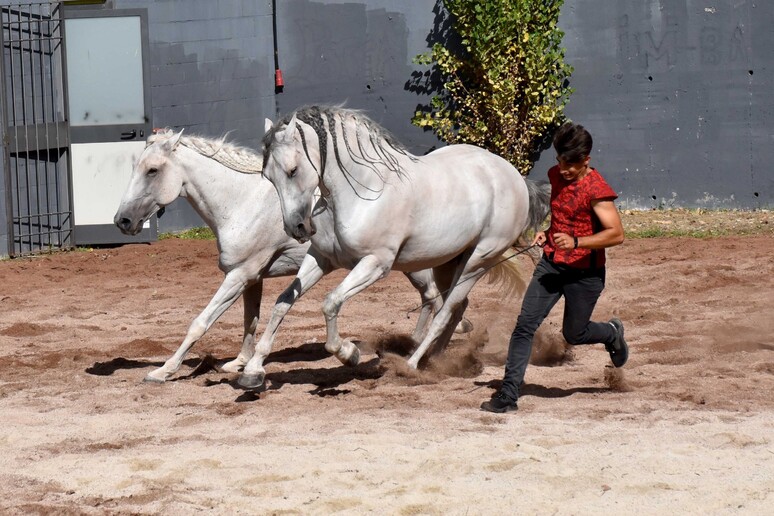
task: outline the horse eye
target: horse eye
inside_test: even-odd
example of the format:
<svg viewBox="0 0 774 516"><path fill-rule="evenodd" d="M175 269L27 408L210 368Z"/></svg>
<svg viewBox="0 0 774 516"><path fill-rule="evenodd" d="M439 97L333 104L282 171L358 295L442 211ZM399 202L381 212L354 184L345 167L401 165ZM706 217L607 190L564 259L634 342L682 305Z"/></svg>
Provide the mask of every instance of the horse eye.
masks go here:
<svg viewBox="0 0 774 516"><path fill-rule="evenodd" d="M154 176L158 173L158 169L156 168L150 168L149 170L148 168L147 175L150 176Z"/></svg>
<svg viewBox="0 0 774 516"><path fill-rule="evenodd" d="M297 172L297 168L293 168L290 172L288 176L292 178L295 177Z"/></svg>

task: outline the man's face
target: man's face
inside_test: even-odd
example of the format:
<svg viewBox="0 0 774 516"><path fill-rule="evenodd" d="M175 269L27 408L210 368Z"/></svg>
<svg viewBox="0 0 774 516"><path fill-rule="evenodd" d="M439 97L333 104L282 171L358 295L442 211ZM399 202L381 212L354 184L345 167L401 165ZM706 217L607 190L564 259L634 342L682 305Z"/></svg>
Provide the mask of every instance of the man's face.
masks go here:
<svg viewBox="0 0 774 516"><path fill-rule="evenodd" d="M557 161L559 165L559 170L562 177L568 181L574 181L579 178L585 176L588 171L588 167L590 160L590 156L586 156L582 161L574 162L573 163L563 160L557 155Z"/></svg>

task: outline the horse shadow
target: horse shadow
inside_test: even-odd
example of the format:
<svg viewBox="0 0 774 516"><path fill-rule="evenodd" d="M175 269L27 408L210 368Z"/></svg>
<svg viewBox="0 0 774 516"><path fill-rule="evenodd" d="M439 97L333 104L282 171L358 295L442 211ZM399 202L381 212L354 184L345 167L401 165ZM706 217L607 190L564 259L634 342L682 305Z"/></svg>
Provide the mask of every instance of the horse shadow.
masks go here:
<svg viewBox="0 0 774 516"><path fill-rule="evenodd" d="M239 385L236 378L221 378L217 380L205 379L204 386L209 387L227 384L237 391L243 391L235 400L237 402L251 402L260 401L262 393L281 389L285 385L311 385L315 387L307 393L321 397L339 396L351 393L351 389L339 389L338 387L354 380L366 380L379 379L385 372L379 365L380 360L377 356L370 360L353 367L343 365L331 368L302 368L285 371L267 373L263 384L258 388L246 390ZM170 381L180 381L196 377L196 370L188 375L175 378Z"/></svg>
<svg viewBox="0 0 774 516"><path fill-rule="evenodd" d="M318 343L306 343L294 348L288 348L273 352L267 357L264 363L289 363L299 361L309 362L322 360L331 356L324 348L324 344ZM122 357L118 357L103 362L97 361L84 370L87 374L99 376L109 376L120 370L142 369L152 367L157 368L163 365L165 361L160 361L133 359ZM235 359L235 356L218 359L209 354L201 359L191 358L184 360L183 365L194 370L190 374L181 376L175 379L183 379L195 377L217 368L218 362L225 362Z"/></svg>
<svg viewBox="0 0 774 516"><path fill-rule="evenodd" d="M320 342L309 342L296 347L286 348L270 353L265 360L263 364L276 363L307 362L324 360L328 358L332 355L326 351L324 347L325 344Z"/></svg>
<svg viewBox="0 0 774 516"><path fill-rule="evenodd" d="M98 376L110 376L119 370L130 369L139 369L149 367L158 367L162 366L164 362L129 359L122 357L117 357L110 360L103 362L98 361L85 369L85 373ZM195 360L189 359L183 363L192 368L195 364Z"/></svg>
<svg viewBox="0 0 774 516"><path fill-rule="evenodd" d="M256 389L244 390L233 376L216 379L205 379L204 383L205 387L227 384L236 390L245 391L236 398L237 402L257 401L263 392L280 389L284 384L311 385L315 387L308 393L322 397L343 395L352 391L337 388L354 380L378 379L385 373L379 366L379 357L375 358L353 367L343 365L331 368L301 368L288 371L272 372L267 374L263 385ZM326 359L331 356L324 348L324 343L313 342L273 352L266 358L264 364L275 363L314 362ZM128 359L124 357L117 357L103 362L96 362L84 371L89 374L99 376L109 376L120 370L125 370L162 367L163 361ZM188 381L213 372L219 372L218 365L236 357L217 359L209 354L200 359L187 359L182 364L192 370L188 373L171 378L168 382Z"/></svg>

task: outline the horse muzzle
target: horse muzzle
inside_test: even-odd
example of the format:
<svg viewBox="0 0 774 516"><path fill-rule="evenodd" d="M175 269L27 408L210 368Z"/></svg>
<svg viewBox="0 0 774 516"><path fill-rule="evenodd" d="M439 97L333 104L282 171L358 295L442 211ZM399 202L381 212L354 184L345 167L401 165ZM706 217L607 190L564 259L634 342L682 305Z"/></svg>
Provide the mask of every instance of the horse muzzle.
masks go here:
<svg viewBox="0 0 774 516"><path fill-rule="evenodd" d="M141 230L142 226L142 220L134 222L130 219L126 217L121 217L120 214L116 214L114 218L114 223L123 234L130 235L134 235L138 234Z"/></svg>
<svg viewBox="0 0 774 516"><path fill-rule="evenodd" d="M122 233L132 236L139 234L142 230L144 222L152 215L152 213L144 217L132 217L132 210L126 210L121 209L114 215L114 223ZM155 213L158 219L165 213L165 207L161 206Z"/></svg>
<svg viewBox="0 0 774 516"><path fill-rule="evenodd" d="M288 231L286 231L290 236L298 241L298 242L303 243L307 242L316 232L316 229L311 219L309 219L299 222Z"/></svg>

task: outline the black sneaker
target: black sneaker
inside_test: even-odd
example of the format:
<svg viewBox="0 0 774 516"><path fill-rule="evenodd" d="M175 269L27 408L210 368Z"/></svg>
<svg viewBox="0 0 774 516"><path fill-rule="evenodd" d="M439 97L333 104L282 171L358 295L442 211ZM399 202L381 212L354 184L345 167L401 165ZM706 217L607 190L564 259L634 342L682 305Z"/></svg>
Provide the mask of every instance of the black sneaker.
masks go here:
<svg viewBox="0 0 774 516"><path fill-rule="evenodd" d="M516 401L510 399L503 394L498 392L488 401L484 402L480 405L481 410L497 413L504 413L518 410Z"/></svg>
<svg viewBox="0 0 774 516"><path fill-rule="evenodd" d="M609 321L609 324L616 330L616 340L611 344L606 344L606 348L610 355L613 365L618 368L622 367L628 360L628 346L624 338L624 327L622 322L618 318L614 318Z"/></svg>

